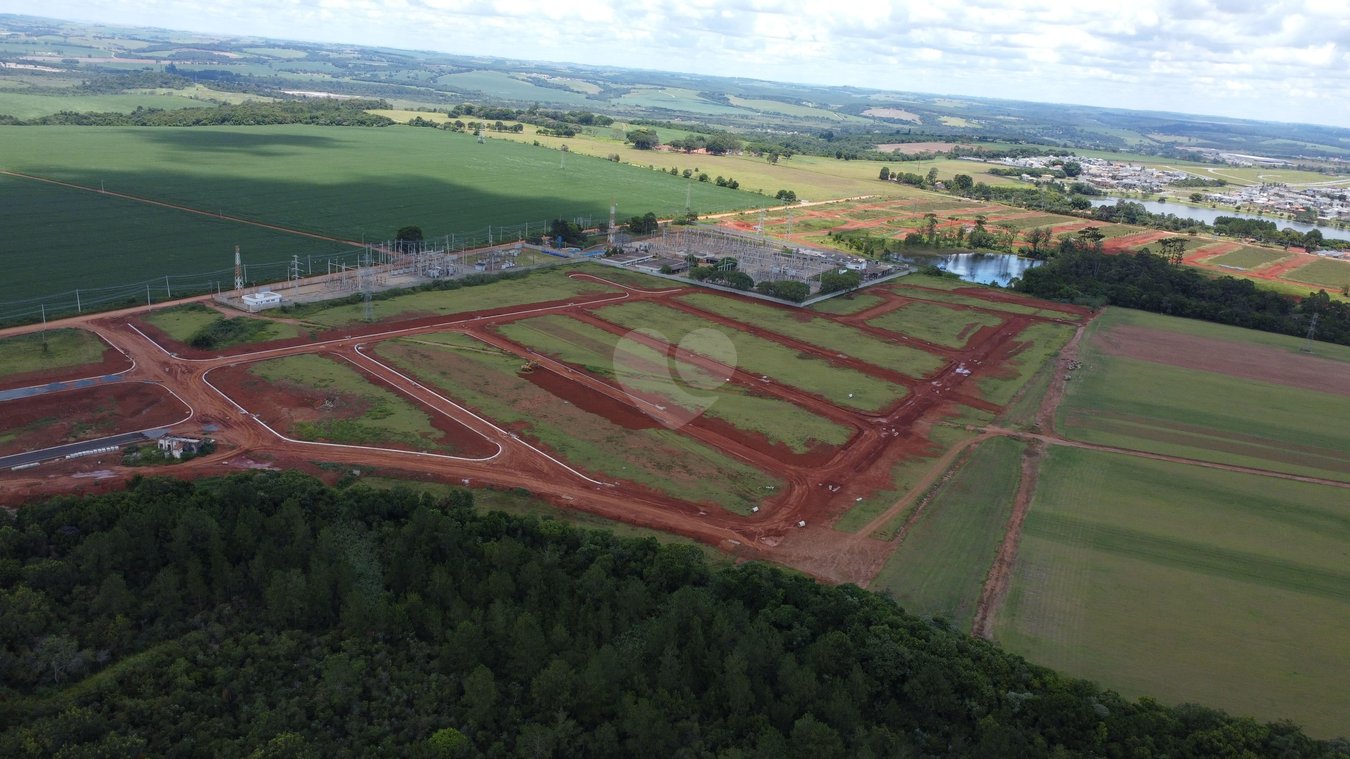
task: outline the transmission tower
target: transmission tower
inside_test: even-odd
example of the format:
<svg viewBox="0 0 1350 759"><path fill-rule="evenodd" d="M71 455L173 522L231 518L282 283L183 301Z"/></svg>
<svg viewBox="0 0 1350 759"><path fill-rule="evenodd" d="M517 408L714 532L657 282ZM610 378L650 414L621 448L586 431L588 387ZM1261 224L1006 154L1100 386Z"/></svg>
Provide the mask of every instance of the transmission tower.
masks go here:
<svg viewBox="0 0 1350 759"><path fill-rule="evenodd" d="M373 281L373 271L370 265L370 257L368 253L363 264L358 260L358 279L363 301L363 320L367 322L374 322L372 301Z"/></svg>
<svg viewBox="0 0 1350 759"><path fill-rule="evenodd" d="M1313 353L1313 343L1315 338L1315 334L1320 314L1313 314L1306 337L1306 341L1303 347L1301 348L1302 352L1309 353Z"/></svg>
<svg viewBox="0 0 1350 759"><path fill-rule="evenodd" d="M615 246L615 235L616 213L617 208L615 203L612 199L607 232L607 250L613 250Z"/></svg>
<svg viewBox="0 0 1350 759"><path fill-rule="evenodd" d="M299 282L302 277L300 263L298 259L298 255L293 255L293 259L290 266L288 274L288 278L291 282L291 288L298 287Z"/></svg>
<svg viewBox="0 0 1350 759"><path fill-rule="evenodd" d="M244 279L239 246L236 244L234 259L234 289L237 291L242 291L244 284Z"/></svg>
<svg viewBox="0 0 1350 759"><path fill-rule="evenodd" d="M485 139L483 133L481 125L477 130L476 135L478 144L485 144Z"/></svg>

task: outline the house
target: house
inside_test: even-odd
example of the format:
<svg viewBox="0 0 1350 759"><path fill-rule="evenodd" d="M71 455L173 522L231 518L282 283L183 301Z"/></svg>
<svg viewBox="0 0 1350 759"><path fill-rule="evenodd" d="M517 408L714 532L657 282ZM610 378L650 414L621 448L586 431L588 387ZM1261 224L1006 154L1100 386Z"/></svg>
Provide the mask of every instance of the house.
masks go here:
<svg viewBox="0 0 1350 759"><path fill-rule="evenodd" d="M251 312L276 307L281 305L282 299L280 295L274 292L267 290L262 290L255 293L242 295L242 300L246 309Z"/></svg>
<svg viewBox="0 0 1350 759"><path fill-rule="evenodd" d="M195 456L200 450L203 445L203 441L199 439L166 435L157 441L159 450L176 459L180 459L186 454Z"/></svg>

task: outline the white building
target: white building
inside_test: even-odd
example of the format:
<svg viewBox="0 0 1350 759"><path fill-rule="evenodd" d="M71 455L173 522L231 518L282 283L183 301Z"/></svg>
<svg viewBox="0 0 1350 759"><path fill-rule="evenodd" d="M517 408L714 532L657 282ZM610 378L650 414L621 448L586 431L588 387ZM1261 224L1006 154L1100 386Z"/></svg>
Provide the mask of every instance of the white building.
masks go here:
<svg viewBox="0 0 1350 759"><path fill-rule="evenodd" d="M255 293L242 295L242 300L246 309L251 312L280 306L282 302L282 297L277 293L267 290L263 290Z"/></svg>

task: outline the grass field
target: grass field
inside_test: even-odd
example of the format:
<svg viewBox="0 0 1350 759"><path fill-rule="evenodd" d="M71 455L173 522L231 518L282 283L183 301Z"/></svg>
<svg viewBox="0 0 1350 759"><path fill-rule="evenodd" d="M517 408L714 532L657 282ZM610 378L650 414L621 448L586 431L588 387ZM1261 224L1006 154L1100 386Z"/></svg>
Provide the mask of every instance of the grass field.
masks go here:
<svg viewBox="0 0 1350 759"><path fill-rule="evenodd" d="M1350 396L1330 393L1106 354L1096 344L1116 324L1188 326L1208 335L1226 335L1234 351L1241 351L1245 330L1215 325L1192 326L1191 322L1110 309L1092 327L1079 355L1085 366L1073 375L1059 412L1059 430L1075 439L1198 459L1350 481L1350 429L1327 420L1350 418ZM1296 353L1299 339L1253 332L1253 340ZM1350 361L1350 347L1318 346L1321 357Z"/></svg>
<svg viewBox="0 0 1350 759"><path fill-rule="evenodd" d="M807 343L832 353L841 353L877 366L918 378L928 375L942 366L943 358L925 351L885 340L851 326L795 309L788 309L707 293L695 293L680 296L681 301L706 311L720 315Z"/></svg>
<svg viewBox="0 0 1350 759"><path fill-rule="evenodd" d="M1218 266L1233 267L1243 269L1249 269L1268 264L1286 258L1289 254L1278 251L1259 248L1246 247L1232 252L1208 259L1206 263Z"/></svg>
<svg viewBox="0 0 1350 759"><path fill-rule="evenodd" d="M1024 444L1005 438L995 438L980 444L963 467L928 504L911 531L869 585L870 589L889 593L910 613L947 619L956 629L970 629L983 583L1001 542L1017 488Z"/></svg>
<svg viewBox="0 0 1350 759"><path fill-rule="evenodd" d="M1089 328L1089 335L1118 326L1137 326L1217 340L1248 344L1278 349L1293 356L1304 355L1305 339L1269 332L1253 330L1194 319L1179 318L1143 311L1113 307L1109 307L1100 314ZM1350 363L1350 347L1320 341L1314 345L1313 356Z"/></svg>
<svg viewBox="0 0 1350 759"><path fill-rule="evenodd" d="M452 289L419 291L372 301L372 312L377 320L391 320L453 314L531 304L574 297L612 293L618 295L614 288L591 280L572 278L568 276L572 268L533 271L523 278L511 278L485 284ZM321 304L299 307L292 312L308 322L327 327L338 327L363 321L364 303L350 303L326 307Z"/></svg>
<svg viewBox="0 0 1350 759"><path fill-rule="evenodd" d="M13 376L32 372L56 370L100 363L104 352L108 347L99 337L83 329L63 328L14 336L0 339L0 380Z"/></svg>
<svg viewBox="0 0 1350 759"><path fill-rule="evenodd" d="M173 339L183 344L190 344L195 336L209 328L218 326L230 319L240 320L252 329L237 330L233 338L215 343L214 348L225 348L235 345L256 343L300 337L302 331L294 324L262 318L239 316L228 317L218 311L197 303L192 303L149 312L143 319L163 331Z"/></svg>
<svg viewBox="0 0 1350 759"><path fill-rule="evenodd" d="M975 331L984 326L996 326L1002 323L1001 319L992 314L970 310L951 309L935 303L914 302L869 320L867 324L901 334L911 336L931 343L956 348L964 346Z"/></svg>
<svg viewBox="0 0 1350 759"><path fill-rule="evenodd" d="M874 306L880 305L884 301L881 297L863 292L856 292L851 295L839 296L814 304L810 307L811 311L836 315L849 315L858 313Z"/></svg>
<svg viewBox="0 0 1350 759"><path fill-rule="evenodd" d="M1070 675L1087 677L1130 696L1147 694L1171 703L1194 701L1267 720L1287 718L1300 722L1316 737L1344 735L1350 707L1350 636L1350 573L1345 556L1350 533L1344 490L1082 450L1053 448L1045 462L1023 534L1011 592L995 627L1001 646Z"/></svg>
<svg viewBox="0 0 1350 759"><path fill-rule="evenodd" d="M1002 375L980 377L976 383L985 399L1001 405L1011 402L1014 397L1041 368L1058 353L1074 334L1074 328L1066 325L1046 323L1028 325L1015 339L1024 346L1010 358Z"/></svg>
<svg viewBox="0 0 1350 759"><path fill-rule="evenodd" d="M361 412L357 418L341 418L336 414L330 419L296 422L291 429L292 436L303 440L373 446L393 446L433 452L454 453L455 449L440 442L442 433L433 426L426 412L401 396L370 382L354 368L323 356L305 354L263 361L249 366L248 373L268 382L339 398L338 406L354 407ZM272 411L263 411L264 418L272 418Z"/></svg>
<svg viewBox="0 0 1350 759"><path fill-rule="evenodd" d="M727 383L694 365L664 355L634 340L621 340L620 336L563 315L547 315L519 321L498 327L498 331L515 342L620 383L623 388L660 397L663 405L676 405L695 413L705 407L707 416L721 419L740 429L761 434L771 441L785 445L795 452L803 453L817 446L840 446L852 436L852 430L771 396L753 395L745 387Z"/></svg>
<svg viewBox="0 0 1350 759"><path fill-rule="evenodd" d="M919 275L912 275L903 279L898 283L883 285L897 294L911 298L963 305L1012 313L1032 315L1076 321L1077 315L1053 309L1037 308L1035 299L1027 298L1025 303L1016 303L993 301L952 292L932 292L929 288L950 290L974 286L969 283Z"/></svg>
<svg viewBox="0 0 1350 759"><path fill-rule="evenodd" d="M740 331L726 331L725 335L735 347L739 368L829 399L837 405L868 411L879 411L901 400L908 393L904 387L883 381L849 368L832 365L821 359L802 355L781 344ZM594 313L600 317L631 329L651 329L663 334L672 344L679 344L687 333L710 327L709 323L693 315L667 307L649 303L632 303L601 308Z"/></svg>
<svg viewBox="0 0 1350 759"><path fill-rule="evenodd" d="M1343 288L1350 287L1350 262L1330 259L1320 259L1283 275L1285 279L1319 285L1339 291Z"/></svg>
<svg viewBox="0 0 1350 759"><path fill-rule="evenodd" d="M454 333L440 333L411 340L393 340L378 344L379 356L477 411L535 438L573 465L584 470L641 484L687 501L722 507L744 515L781 485L776 479L694 440L659 426L637 429L626 427L567 403L517 373L522 362L514 356L493 351L474 338Z"/></svg>
<svg viewBox="0 0 1350 759"><path fill-rule="evenodd" d="M202 101L180 96L159 94L49 95L28 94L0 89L0 114L7 115L26 120L54 114L62 111L129 112L139 108L168 110L211 105Z"/></svg>

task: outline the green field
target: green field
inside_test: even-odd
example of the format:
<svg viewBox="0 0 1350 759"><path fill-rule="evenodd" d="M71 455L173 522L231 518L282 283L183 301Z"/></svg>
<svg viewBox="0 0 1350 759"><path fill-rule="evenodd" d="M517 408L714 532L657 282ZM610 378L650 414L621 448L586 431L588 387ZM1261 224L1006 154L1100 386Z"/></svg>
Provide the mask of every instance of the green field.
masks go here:
<svg viewBox="0 0 1350 759"><path fill-rule="evenodd" d="M606 218L612 198L623 198L624 212L669 214L684 209L689 182L674 177L576 154L561 167L559 152L497 139L480 146L472 136L408 127L383 128L273 126L172 128L0 127L0 166L14 170L348 240L385 240L403 225L418 224L429 238L562 217ZM49 190L39 196L33 182L0 182L4 223L17 250L44 250L43 263L0 285L0 300L73 288L121 284L168 273L201 272L229 267L234 244L243 246L246 263L285 262L292 254L325 253L342 246L154 207L143 209L96 194ZM723 211L766 203L764 196L693 182L692 205L702 212ZM92 251L99 251L97 269L83 268Z"/></svg>
<svg viewBox="0 0 1350 759"><path fill-rule="evenodd" d="M696 293L679 297L681 301L706 311L720 315L807 343L833 354L843 353L876 366L918 378L928 375L942 366L944 360L939 356L880 338L851 326L796 309L779 307L707 293Z"/></svg>
<svg viewBox="0 0 1350 759"><path fill-rule="evenodd" d="M1282 350L1292 355L1305 355L1306 341L1301 338L1194 319L1181 318L1137 310L1110 307L1101 312L1088 329L1089 335L1121 325L1144 327L1211 339L1255 345ZM1317 357L1350 363L1350 346L1319 342L1314 344L1313 353ZM1233 350L1241 350L1241 345L1235 345Z"/></svg>
<svg viewBox="0 0 1350 759"><path fill-rule="evenodd" d="M1007 438L995 438L980 444L952 480L943 485L937 495L930 501L907 536L869 585L869 589L888 592L910 613L945 618L957 629L970 629L985 578L1001 543L1018 486L1023 444Z"/></svg>
<svg viewBox="0 0 1350 759"><path fill-rule="evenodd" d="M1077 315L1054 309L1039 308L1034 305L1037 301L1030 298L1025 299L1026 303L999 302L951 292L932 292L929 288L934 288L950 290L974 286L969 283L950 281L940 278L910 276L903 279L903 284L889 284L884 286L897 294L911 298L963 305L1018 314L1035 315L1042 317L1078 321Z"/></svg>
<svg viewBox="0 0 1350 759"><path fill-rule="evenodd" d="M1069 384L1056 421L1063 434L1079 440L1203 460L1350 481L1350 428L1327 420L1350 418L1350 396L1323 392L1105 354L1096 345L1115 324L1153 325L1166 318L1111 309L1092 326L1079 358L1085 363ZM1238 337L1230 340L1234 351L1241 351L1244 330L1203 324L1201 332ZM1295 353L1299 339L1253 332L1254 342L1274 343ZM1340 346L1319 347L1322 357L1350 361L1350 349ZM1184 320L1169 320L1185 330L1191 324Z"/></svg>
<svg viewBox="0 0 1350 759"><path fill-rule="evenodd" d="M1260 248L1245 247L1232 252L1208 259L1204 263L1220 266L1231 267L1242 269L1250 269L1269 264L1287 257L1288 253Z"/></svg>
<svg viewBox="0 0 1350 759"><path fill-rule="evenodd" d="M613 287L590 280L569 277L571 267L531 272L522 277L513 277L484 284L450 289L417 291L372 301L372 311L376 320L392 320L463 313L480 310L511 307L584 296L594 296L606 293L618 294ZM346 303L334 306L319 304L298 307L292 312L307 322L326 327L339 327L363 321L364 303Z"/></svg>
<svg viewBox="0 0 1350 759"><path fill-rule="evenodd" d="M879 411L895 404L908 393L905 387L878 379L849 368L832 365L821 359L800 354L781 344L739 331L726 331L725 335L735 347L739 369L824 397L837 405L867 411ZM691 314L651 303L629 303L599 309L594 313L602 318L630 329L650 329L662 334L673 344L679 344L687 333L710 327L710 323Z"/></svg>
<svg viewBox="0 0 1350 759"><path fill-rule="evenodd" d="M346 364L320 355L306 354L262 361L249 366L248 373L271 383L292 386L308 392L322 392L342 399L338 405L355 404L362 412L355 418L296 422L290 434L301 440L381 447L387 446L442 453L456 453L457 449L441 440L443 433L433 426L427 413L400 395L368 381L360 372ZM263 418L274 418L275 411L263 410Z"/></svg>
<svg viewBox="0 0 1350 759"><path fill-rule="evenodd" d="M870 325L939 345L955 348L963 347L976 330L984 326L997 326L1003 322L997 316L980 311L951 309L935 303L914 302L869 320Z"/></svg>
<svg viewBox="0 0 1350 759"><path fill-rule="evenodd" d="M976 383L985 399L1000 405L1008 404L1014 397L1045 364L1056 356L1073 335L1075 329L1067 325L1044 323L1029 325L1015 339L1023 345L1010 359L1008 368L1003 368L998 376L985 376L978 378Z"/></svg>
<svg viewBox="0 0 1350 759"><path fill-rule="evenodd" d="M620 336L563 315L547 315L514 322L497 328L500 333L515 342L620 383L624 389L657 396L663 405L679 406L695 413L706 407L706 415L723 420L740 429L764 435L771 442L782 444L800 454L818 446L841 446L852 436L852 430L775 397L754 394L745 387L729 383L688 362L672 359L632 339L621 340Z"/></svg>
<svg viewBox="0 0 1350 759"><path fill-rule="evenodd" d="M294 324L262 318L241 316L227 316L209 307L196 303L191 303L150 312L142 317L147 322L164 332L174 340L185 345L191 344L194 338L209 329L219 330L228 323L234 327L225 338L214 343L211 347L219 349L237 345L257 343L294 338L301 336L301 330Z"/></svg>
<svg viewBox="0 0 1350 759"><path fill-rule="evenodd" d="M82 329L62 328L14 336L0 339L0 381L12 376L33 372L58 370L100 363L108 345L93 333Z"/></svg>
<svg viewBox="0 0 1350 759"><path fill-rule="evenodd" d="M1322 259L1311 263L1283 275L1285 279L1319 285L1339 291L1343 288L1350 287L1350 262L1331 259Z"/></svg>
<svg viewBox="0 0 1350 759"><path fill-rule="evenodd" d="M885 301L879 296L856 291L850 295L837 296L811 305L810 310L816 312L837 315L852 315L881 304Z"/></svg>
<svg viewBox="0 0 1350 759"><path fill-rule="evenodd" d="M94 112L130 112L139 108L168 110L192 107L201 107L210 105L199 100L173 95L150 94L56 95L42 95L0 90L0 114L26 120L54 114L63 111Z"/></svg>
<svg viewBox="0 0 1350 759"><path fill-rule="evenodd" d="M519 375L520 358L494 351L472 337L454 333L441 333L385 342L378 344L378 356L499 423L521 430L579 469L640 484L685 501L717 506L745 515L782 485L776 479L699 442L658 425L637 429L622 425L568 403Z"/></svg>
<svg viewBox="0 0 1350 759"><path fill-rule="evenodd" d="M1013 583L995 630L999 645L1067 674L1093 679L1128 696L1150 695L1171 703L1194 701L1267 720L1293 719L1323 738L1345 733L1350 704L1350 635L1350 566L1345 559L1350 530L1345 490L1069 448L1053 448L1045 461L1023 533Z"/></svg>

